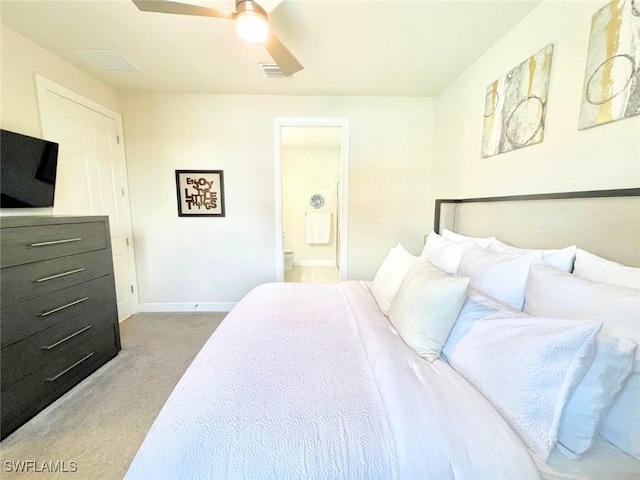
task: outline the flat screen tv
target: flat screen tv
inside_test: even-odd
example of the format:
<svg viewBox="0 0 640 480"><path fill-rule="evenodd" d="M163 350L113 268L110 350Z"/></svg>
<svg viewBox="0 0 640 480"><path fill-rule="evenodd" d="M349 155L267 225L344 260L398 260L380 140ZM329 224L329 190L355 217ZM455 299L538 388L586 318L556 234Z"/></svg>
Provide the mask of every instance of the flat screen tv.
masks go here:
<svg viewBox="0 0 640 480"><path fill-rule="evenodd" d="M58 153L59 145L56 143L0 129L0 208L27 208L52 207L54 202Z"/></svg>

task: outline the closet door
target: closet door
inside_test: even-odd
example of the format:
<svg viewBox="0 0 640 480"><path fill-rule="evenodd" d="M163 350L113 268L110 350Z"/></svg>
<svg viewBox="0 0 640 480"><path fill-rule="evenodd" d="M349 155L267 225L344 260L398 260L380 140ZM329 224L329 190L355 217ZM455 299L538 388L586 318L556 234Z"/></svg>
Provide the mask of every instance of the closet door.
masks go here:
<svg viewBox="0 0 640 480"><path fill-rule="evenodd" d="M121 320L137 311L137 299L135 295L135 275L131 239L130 214L127 196L126 165L121 135L119 131L119 115L106 109L99 111L92 102L47 81L39 81L39 101L44 138L60 143L53 215L107 215L109 219L118 307L118 316Z"/></svg>

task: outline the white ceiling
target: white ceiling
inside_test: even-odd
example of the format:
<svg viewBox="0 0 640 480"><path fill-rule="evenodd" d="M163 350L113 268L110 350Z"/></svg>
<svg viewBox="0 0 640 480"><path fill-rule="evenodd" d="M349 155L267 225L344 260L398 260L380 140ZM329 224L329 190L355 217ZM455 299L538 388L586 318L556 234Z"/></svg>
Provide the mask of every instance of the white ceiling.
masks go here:
<svg viewBox="0 0 640 480"><path fill-rule="evenodd" d="M140 12L130 0L79 0L9 1L1 0L0 18L2 23L120 91L317 95L435 96L536 6L542 0L424 0L402 1L353 0L349 1L319 0L271 0L262 3L268 9L278 4L270 13L270 23L274 32L306 68L291 78L279 79L265 78L257 64L261 62L271 62L271 58L262 46L244 43L236 36L233 20ZM73 52L80 49L117 50L141 72L103 72ZM190 2L212 7L234 9L234 1L204 1Z"/></svg>

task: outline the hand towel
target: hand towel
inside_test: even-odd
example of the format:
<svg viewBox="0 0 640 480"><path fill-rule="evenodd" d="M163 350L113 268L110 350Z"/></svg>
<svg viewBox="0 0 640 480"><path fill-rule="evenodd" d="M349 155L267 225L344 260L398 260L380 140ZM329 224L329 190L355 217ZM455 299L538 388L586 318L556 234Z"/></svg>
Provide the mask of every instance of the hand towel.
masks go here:
<svg viewBox="0 0 640 480"><path fill-rule="evenodd" d="M330 242L331 228L331 213L309 213L306 215L307 235L307 244L327 244Z"/></svg>

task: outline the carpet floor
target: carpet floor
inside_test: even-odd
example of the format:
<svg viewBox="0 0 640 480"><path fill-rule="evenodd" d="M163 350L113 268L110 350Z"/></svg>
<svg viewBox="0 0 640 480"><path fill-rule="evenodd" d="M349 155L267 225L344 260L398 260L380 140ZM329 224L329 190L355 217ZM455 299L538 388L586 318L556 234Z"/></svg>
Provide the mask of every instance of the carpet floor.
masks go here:
<svg viewBox="0 0 640 480"><path fill-rule="evenodd" d="M115 358L0 443L0 479L104 479L122 479L151 425L173 389L202 346L224 318L225 313L138 313L120 324L122 349ZM76 473L10 472L7 463L19 461L35 461L39 466L44 462L76 462Z"/></svg>

